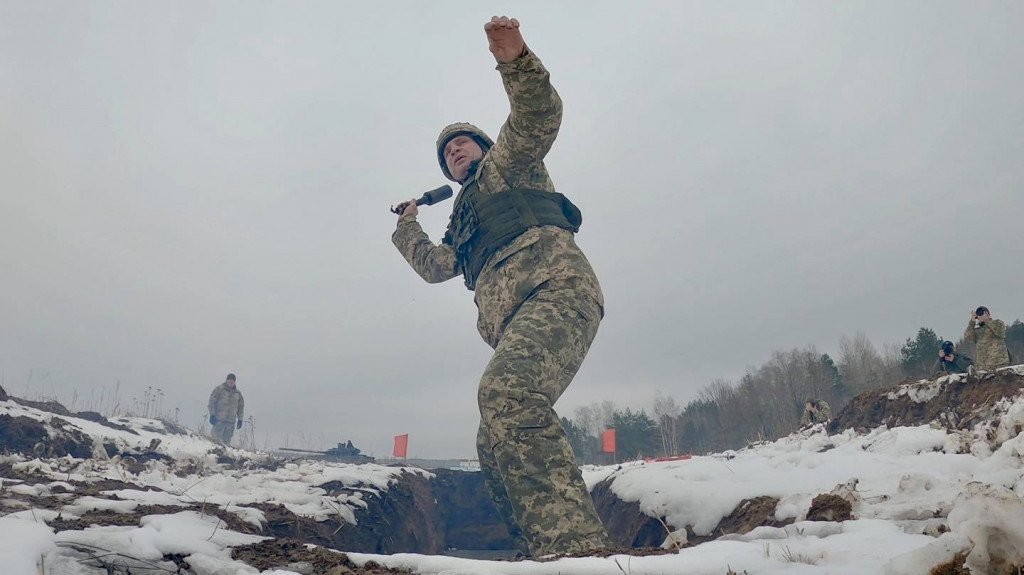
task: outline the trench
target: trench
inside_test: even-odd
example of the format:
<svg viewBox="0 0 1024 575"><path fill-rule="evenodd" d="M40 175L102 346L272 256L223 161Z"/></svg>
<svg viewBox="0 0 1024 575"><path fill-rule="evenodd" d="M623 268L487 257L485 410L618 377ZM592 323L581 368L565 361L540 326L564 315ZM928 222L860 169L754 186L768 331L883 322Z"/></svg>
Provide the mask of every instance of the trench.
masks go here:
<svg viewBox="0 0 1024 575"><path fill-rule="evenodd" d="M267 535L310 543L345 551L381 554L407 553L444 554L476 558L513 558L520 549L495 509L480 472L439 469L431 471L435 478L428 479L418 474L404 473L389 489L378 496L364 497L367 507L356 511L356 525L333 519L317 522L310 518L297 516L280 505L258 505L267 518ZM596 486L593 494L596 506L616 548L658 547L666 537L665 529L657 519L644 515L636 502L625 503L613 494L608 483ZM330 494L346 493L340 484L328 483L320 486Z"/></svg>
<svg viewBox="0 0 1024 575"><path fill-rule="evenodd" d="M364 498L368 506L355 512L357 524L341 523L334 519L320 522L295 515L280 505L261 505L268 522L268 535L316 544L343 551L383 554L406 553L443 554L482 559L512 559L520 551L497 512L490 498L481 473L441 469L432 471L436 476L432 479L410 473L403 474L388 490L375 497ZM638 502L624 502L613 493L610 479L596 485L592 492L595 506L617 551L636 549L655 553L666 539L669 527L662 520L642 513ZM733 513L722 520L715 533L744 533L760 525L784 526L773 519L777 498L761 497L741 502ZM344 492L343 486L329 484L320 486L335 495ZM691 538L691 546L716 537Z"/></svg>

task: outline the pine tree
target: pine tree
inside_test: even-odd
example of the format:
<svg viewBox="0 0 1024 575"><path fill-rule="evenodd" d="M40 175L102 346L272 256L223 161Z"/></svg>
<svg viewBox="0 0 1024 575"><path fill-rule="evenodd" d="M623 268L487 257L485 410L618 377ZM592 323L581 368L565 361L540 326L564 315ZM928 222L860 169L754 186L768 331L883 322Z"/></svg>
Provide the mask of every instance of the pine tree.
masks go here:
<svg viewBox="0 0 1024 575"><path fill-rule="evenodd" d="M1017 364L1024 363L1024 324L1021 320L1017 319L1006 329L1006 344L1012 359L1012 363Z"/></svg>
<svg viewBox="0 0 1024 575"><path fill-rule="evenodd" d="M927 377L937 357L937 353L943 342L930 328L923 327L919 329L915 339L908 338L900 351L900 365L904 374L909 377Z"/></svg>
<svg viewBox="0 0 1024 575"><path fill-rule="evenodd" d="M561 422L564 430L576 457L577 462L582 463L595 463L596 443L597 439L590 435L584 427L567 418L562 417Z"/></svg>
<svg viewBox="0 0 1024 575"><path fill-rule="evenodd" d="M612 418L612 426L616 431L616 451L619 455L619 459L631 459L643 456L651 456L657 453L661 438L657 423L647 415L644 410L634 411L628 408L623 411L616 411Z"/></svg>
<svg viewBox="0 0 1024 575"><path fill-rule="evenodd" d="M838 368L828 353L821 355L820 363L826 374L830 378L831 388L831 393L832 397L845 400L846 396L843 379ZM801 412L803 408L801 404L800 408Z"/></svg>

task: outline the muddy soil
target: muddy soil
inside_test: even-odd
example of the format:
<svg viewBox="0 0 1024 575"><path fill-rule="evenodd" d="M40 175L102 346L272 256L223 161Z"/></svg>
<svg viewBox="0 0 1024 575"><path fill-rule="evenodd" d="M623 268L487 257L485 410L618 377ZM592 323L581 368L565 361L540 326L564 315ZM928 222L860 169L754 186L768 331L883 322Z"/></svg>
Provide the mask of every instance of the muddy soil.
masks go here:
<svg viewBox="0 0 1024 575"><path fill-rule="evenodd" d="M138 506L135 511L128 513L121 513L110 510L98 510L87 512L78 519L69 519L60 516L46 523L56 531L75 530L83 530L92 526L138 526L141 518L148 515L173 514L189 509L181 507L162 505Z"/></svg>
<svg viewBox="0 0 1024 575"><path fill-rule="evenodd" d="M262 571L267 570L289 568L298 572L332 575L406 575L410 572L389 569L372 562L368 563L361 567L352 562L344 553L335 552L320 548L307 548L303 542L294 539L280 538L235 548L232 552L232 558L246 563Z"/></svg>
<svg viewBox="0 0 1024 575"><path fill-rule="evenodd" d="M742 500L728 516L724 517L714 529L707 536L698 536L687 525L688 547L714 540L723 535L730 534L745 534L760 526L782 527L795 521L791 518L779 522L775 517L776 509L779 499L774 497L766 496L758 496L758 497Z"/></svg>
<svg viewBox="0 0 1024 575"><path fill-rule="evenodd" d="M834 521L839 522L852 519L852 504L847 500L837 495L829 494L820 494L813 499L807 515L807 521Z"/></svg>
<svg viewBox="0 0 1024 575"><path fill-rule="evenodd" d="M936 566L929 571L929 575L971 575L971 571L965 566L966 556L964 553L958 553L949 562Z"/></svg>
<svg viewBox="0 0 1024 575"><path fill-rule="evenodd" d="M896 426L916 426L938 421L949 428L969 429L992 414L993 406L1002 399L1018 396L1024 388L1024 377L1011 372L1004 371L996 373L985 373L980 376L967 376L965 381L937 384L902 383L892 387L868 391L852 399L835 417L829 424L829 432L837 433L850 428L861 430L873 429L881 425ZM916 402L905 392L892 399L888 398L890 393L898 393L901 387L922 391L934 385L939 385L938 393L928 401Z"/></svg>
<svg viewBox="0 0 1024 575"><path fill-rule="evenodd" d="M754 498L742 500L731 513L720 521L715 531L721 534L743 534L761 526L782 527L794 522L793 518L779 521L774 518L779 498L767 496L760 496Z"/></svg>
<svg viewBox="0 0 1024 575"><path fill-rule="evenodd" d="M111 422L105 417L98 412L90 411L83 411L72 414L75 417L96 423L112 429L125 432L134 435L138 435L138 432L126 426Z"/></svg>
<svg viewBox="0 0 1024 575"><path fill-rule="evenodd" d="M90 458L94 450L92 439L69 425L63 420L55 418L49 422L49 428L44 423L25 416L12 417L6 414L0 414L0 445L6 453L17 453L30 457L62 457L68 455L78 458Z"/></svg>
<svg viewBox="0 0 1024 575"><path fill-rule="evenodd" d="M56 401L34 401L16 397L9 397L10 400L21 405L48 412L53 413L58 415L69 416L73 415L71 411L67 409L64 405Z"/></svg>

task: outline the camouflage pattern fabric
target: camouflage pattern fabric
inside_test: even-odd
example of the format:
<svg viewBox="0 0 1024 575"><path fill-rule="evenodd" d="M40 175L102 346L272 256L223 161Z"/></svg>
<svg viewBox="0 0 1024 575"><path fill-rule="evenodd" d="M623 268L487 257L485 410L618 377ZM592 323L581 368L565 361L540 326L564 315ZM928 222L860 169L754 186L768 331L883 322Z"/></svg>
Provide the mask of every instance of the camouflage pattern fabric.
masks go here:
<svg viewBox="0 0 1024 575"><path fill-rule="evenodd" d="M535 557L556 553L569 553L607 547L610 543L574 460L574 455L553 405L566 389L582 363L600 324L600 311L596 303L572 289L538 290L515 314L483 375L478 392L481 420L476 443L482 472L498 509L513 533L521 532Z"/></svg>
<svg viewBox="0 0 1024 575"><path fill-rule="evenodd" d="M571 381L585 355L603 314L604 300L600 285L588 260L575 243L572 232L553 226L529 228L489 258L477 280L474 300L478 308L478 330L482 338L496 351L481 381L478 396L481 415L478 448L482 471L497 505L514 534L521 529L534 556L607 547L610 543L584 484L564 432L552 406ZM460 197L472 187L480 194L497 194L513 189L556 190L542 161L556 138L562 115L562 104L541 61L529 51L513 62L498 65L511 105L511 113L473 175L463 185ZM451 243L433 244L413 215L400 217L392 241L407 261L426 282L439 283L462 274Z"/></svg>
<svg viewBox="0 0 1024 575"><path fill-rule="evenodd" d="M218 419L216 424L212 426L211 433L211 437L214 441L223 445L229 445L232 439L236 424L234 420L228 421Z"/></svg>
<svg viewBox="0 0 1024 575"><path fill-rule="evenodd" d="M1005 343L1006 333L1005 323L1000 320L994 319L975 328L974 320L970 321L964 333L964 339L976 343L977 348L975 365L981 370L990 370L1009 365L1010 361L1009 353Z"/></svg>
<svg viewBox="0 0 1024 575"><path fill-rule="evenodd" d="M832 412L828 403L822 400L818 400L818 406L817 410L810 410L805 408L801 421L801 426L827 422L832 416Z"/></svg>
<svg viewBox="0 0 1024 575"><path fill-rule="evenodd" d="M216 418L217 422L213 429L214 438L225 444L229 442L234 432L236 421L243 419L244 409L244 399L241 393L237 388L233 389L229 388L225 382L214 388L210 396L208 404L208 414ZM226 426L226 430L220 427Z"/></svg>
<svg viewBox="0 0 1024 575"><path fill-rule="evenodd" d="M557 135L562 113L561 100L550 83L549 74L537 57L529 52L511 63L498 65L513 108L495 143L486 154L473 177L465 182L454 203L473 187L483 194L501 193L514 189L556 190L542 161ZM475 302L478 308L478 332L492 348L497 346L503 331L518 307L536 288L549 281L571 282L604 307L603 293L589 261L575 243L571 232L552 226L531 228L496 252L485 265L476 283ZM433 244L414 216L402 216L391 240L416 272L428 283L440 283L461 274L453 248L447 243ZM539 242L543 251L538 259L517 258L512 255Z"/></svg>

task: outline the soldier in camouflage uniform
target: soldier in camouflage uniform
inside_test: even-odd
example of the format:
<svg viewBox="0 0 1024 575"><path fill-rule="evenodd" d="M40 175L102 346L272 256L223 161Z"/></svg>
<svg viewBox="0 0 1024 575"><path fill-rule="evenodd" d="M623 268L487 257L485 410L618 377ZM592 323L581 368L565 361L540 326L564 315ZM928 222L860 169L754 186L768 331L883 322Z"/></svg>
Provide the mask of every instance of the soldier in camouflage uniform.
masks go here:
<svg viewBox="0 0 1024 575"><path fill-rule="evenodd" d="M983 370L992 370L1000 367L1004 367L1010 364L1010 356L1005 342L1006 338L1006 326L1003 321L992 318L990 312L984 305L971 312L971 318L963 336L965 340L976 342L976 368Z"/></svg>
<svg viewBox="0 0 1024 575"><path fill-rule="evenodd" d="M933 377L944 375L967 373L974 363L972 358L955 351L955 344L949 340L943 342L938 352L938 358L932 368L932 373Z"/></svg>
<svg viewBox="0 0 1024 575"><path fill-rule="evenodd" d="M228 374L225 382L215 387L210 396L208 404L209 421L212 427L211 432L213 440L224 445L229 445L236 428L242 428L244 409L244 398L236 386L236 375Z"/></svg>
<svg viewBox="0 0 1024 575"><path fill-rule="evenodd" d="M481 420L476 443L481 467L496 506L514 534L519 528L534 556L586 551L610 545L553 406L572 380L596 335L604 306L602 291L592 267L573 239L582 219L576 207L556 190L542 161L555 140L561 122L562 104L540 59L525 46L516 20L496 17L484 27L512 108L495 142L471 124L453 124L443 129L437 142L438 161L445 176L463 185L456 199L447 232L439 246L432 243L417 222L415 201L402 203L393 243L422 279L437 284L462 274L478 308L478 332L495 351L479 383L478 398Z"/></svg>
<svg viewBox="0 0 1024 575"><path fill-rule="evenodd" d="M821 423L825 423L832 418L832 414L831 409L828 403L823 400L808 398L805 403L805 407L803 415L801 419L801 426L806 426Z"/></svg>

